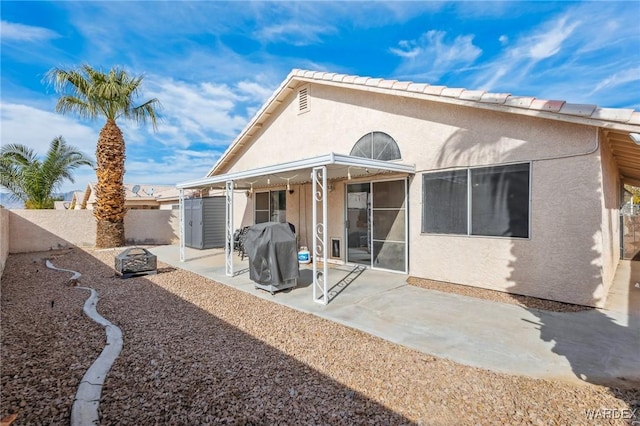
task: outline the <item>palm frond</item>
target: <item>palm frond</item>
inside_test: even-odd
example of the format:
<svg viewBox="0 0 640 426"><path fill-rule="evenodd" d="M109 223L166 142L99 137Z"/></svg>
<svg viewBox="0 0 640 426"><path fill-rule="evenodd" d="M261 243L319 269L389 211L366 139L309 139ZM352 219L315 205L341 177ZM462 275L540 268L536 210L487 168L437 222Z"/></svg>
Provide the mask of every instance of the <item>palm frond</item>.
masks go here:
<svg viewBox="0 0 640 426"><path fill-rule="evenodd" d="M23 201L26 208L53 208L53 194L62 184L66 180L73 181L71 172L78 167L85 165L93 166L93 161L75 148L67 144L61 136L52 140L44 159L40 161L32 150L25 146L16 144L4 146L0 152L0 185L6 188L17 198Z"/></svg>
<svg viewBox="0 0 640 426"><path fill-rule="evenodd" d="M46 76L47 81L54 86L55 90L62 95L56 106L56 111L64 114L73 113L84 119L96 119L99 115L104 116L107 120L121 117L145 124L150 121L155 132L157 128L157 110L162 107L157 99L151 99L136 106L136 99L144 77L130 75L124 68L114 67L105 73L92 67L87 63L76 69L70 70L54 68L49 71Z"/></svg>

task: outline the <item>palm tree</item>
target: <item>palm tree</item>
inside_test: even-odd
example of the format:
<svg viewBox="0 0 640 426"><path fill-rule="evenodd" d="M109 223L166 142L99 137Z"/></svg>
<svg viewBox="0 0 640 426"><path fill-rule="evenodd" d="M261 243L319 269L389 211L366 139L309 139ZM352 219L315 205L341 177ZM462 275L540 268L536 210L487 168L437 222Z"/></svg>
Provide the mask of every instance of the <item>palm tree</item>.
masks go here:
<svg viewBox="0 0 640 426"><path fill-rule="evenodd" d="M84 119L94 120L100 117L105 118L106 122L100 132L96 150L97 167L96 171L97 179L96 191L97 201L94 212L97 222L96 247L122 247L125 242L124 234L125 196L123 181L125 170L125 142L121 131L115 120L122 117L145 125L149 119L156 131L156 109L160 109L160 102L155 98L138 105L134 105L134 98L138 93L143 77L130 75L121 68L114 67L107 73L97 70L88 65L83 65L76 69L68 70L53 68L47 74L47 79L61 96L56 105L56 111L64 114L69 112L74 113Z"/></svg>
<svg viewBox="0 0 640 426"><path fill-rule="evenodd" d="M3 146L0 150L0 185L8 189L14 197L21 200L27 209L54 209L54 200L53 193L58 190L62 183L66 180L74 182L71 172L82 165L93 166L93 161L82 153L76 148L67 144L61 135L53 140L43 161L40 161L32 149L20 144L11 144Z"/></svg>

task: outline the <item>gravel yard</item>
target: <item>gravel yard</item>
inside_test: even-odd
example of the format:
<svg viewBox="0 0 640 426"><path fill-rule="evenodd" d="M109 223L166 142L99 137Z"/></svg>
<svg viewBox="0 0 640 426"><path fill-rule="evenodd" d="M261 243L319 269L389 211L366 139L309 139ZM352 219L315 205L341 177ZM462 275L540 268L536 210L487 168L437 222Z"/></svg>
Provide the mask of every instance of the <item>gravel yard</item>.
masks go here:
<svg viewBox="0 0 640 426"><path fill-rule="evenodd" d="M82 306L90 292L66 285L70 274L46 269L43 259L50 258L56 267L77 270L83 274L79 284L97 289L100 297L98 312L123 330L124 348L105 381L100 405L101 425L312 424L415 424L438 425L477 424L630 424L629 419L587 419L587 411L605 418L608 413L625 413L640 407L640 389L615 389L587 384L581 385L502 374L458 364L394 344L371 335L249 295L186 271L174 269L161 264L160 274L123 280L114 276L113 259L121 250L87 251L72 249L63 251L10 255L1 280L1 383L0 418L17 413L15 424L68 424L74 396L82 375L101 351L105 341L104 330L83 315Z"/></svg>

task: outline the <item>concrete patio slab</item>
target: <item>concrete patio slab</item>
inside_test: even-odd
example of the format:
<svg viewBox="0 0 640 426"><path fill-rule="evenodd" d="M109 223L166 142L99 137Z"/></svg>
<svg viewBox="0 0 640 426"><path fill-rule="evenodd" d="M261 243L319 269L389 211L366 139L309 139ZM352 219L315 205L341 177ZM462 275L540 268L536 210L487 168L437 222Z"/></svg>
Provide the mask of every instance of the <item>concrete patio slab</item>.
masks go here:
<svg viewBox="0 0 640 426"><path fill-rule="evenodd" d="M329 287L334 286L330 303L326 306L313 302L310 265L301 265L301 277L297 287L274 294L256 289L248 274L248 263L235 256L234 269L240 273L228 278L224 272L224 253L219 249L199 251L187 248L187 262L179 262L179 246L159 246L149 249L163 262L198 274L262 298L328 319L414 349L463 364L499 372L574 382L586 382L609 385L640 384L640 316L631 303L616 302L611 310L594 309L578 312L552 312L424 289L408 285L406 275L373 270L355 271L353 267L337 266L329 268ZM623 269L619 281L628 280Z"/></svg>

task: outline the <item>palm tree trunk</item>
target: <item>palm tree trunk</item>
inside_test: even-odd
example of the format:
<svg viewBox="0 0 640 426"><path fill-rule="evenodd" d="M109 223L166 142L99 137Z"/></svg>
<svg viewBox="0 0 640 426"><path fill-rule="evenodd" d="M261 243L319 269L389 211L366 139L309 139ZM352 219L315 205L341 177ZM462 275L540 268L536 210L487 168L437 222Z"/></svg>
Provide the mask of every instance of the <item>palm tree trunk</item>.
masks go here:
<svg viewBox="0 0 640 426"><path fill-rule="evenodd" d="M120 247L125 245L124 222L125 210L125 192L123 183L125 158L125 147L124 138L114 119L108 119L105 125L100 131L96 154L97 165L96 206L94 212L97 222L96 246L100 248Z"/></svg>

